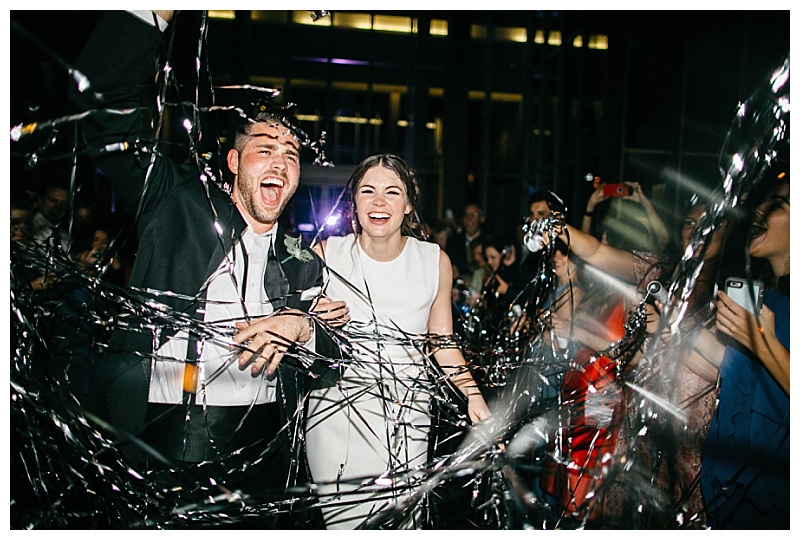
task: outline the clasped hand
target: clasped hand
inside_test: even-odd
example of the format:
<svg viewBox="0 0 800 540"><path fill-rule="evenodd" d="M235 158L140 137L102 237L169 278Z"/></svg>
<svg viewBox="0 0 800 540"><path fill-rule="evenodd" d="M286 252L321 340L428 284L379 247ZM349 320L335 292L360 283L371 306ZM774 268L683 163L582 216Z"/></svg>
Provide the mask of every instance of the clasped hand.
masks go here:
<svg viewBox="0 0 800 540"><path fill-rule="evenodd" d="M235 343L242 346L238 358L238 363L241 369L245 369L249 366L253 376L258 376L266 366L266 376L272 378L285 354L294 342L306 343L312 336L308 320L309 315L295 309L289 309L279 313L250 321L236 323L237 332L233 339ZM343 301L333 301L322 296L317 302L312 313L316 318L333 326L342 326L350 320L349 309Z"/></svg>
<svg viewBox="0 0 800 540"><path fill-rule="evenodd" d="M309 326L305 314L296 310L288 310L277 314L261 318L248 322L236 322L237 332L232 340L242 347L238 355L238 364L243 371L249 364L252 376L258 376L266 365L266 376L271 377L276 371L285 353L294 342L307 340L310 336Z"/></svg>

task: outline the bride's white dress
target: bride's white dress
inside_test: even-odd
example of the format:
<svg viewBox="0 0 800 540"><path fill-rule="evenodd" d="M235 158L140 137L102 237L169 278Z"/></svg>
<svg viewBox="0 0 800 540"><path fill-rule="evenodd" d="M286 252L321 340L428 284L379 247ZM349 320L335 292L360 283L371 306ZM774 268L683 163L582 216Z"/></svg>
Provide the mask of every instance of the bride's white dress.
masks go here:
<svg viewBox="0 0 800 540"><path fill-rule="evenodd" d="M352 234L345 237L329 237L324 256L329 269L325 295L334 300L346 300L352 318L347 328L355 348L353 360L336 386L315 391L310 395L306 436L309 464L314 482L318 485L321 502L333 504L322 509L327 528L354 529L370 516L402 501L409 478L406 474L425 462L430 421L428 407L430 382L425 372L423 346L431 308L439 289L439 245L408 238L401 255L389 262L376 261L367 256ZM412 519L406 526L416 527Z"/></svg>

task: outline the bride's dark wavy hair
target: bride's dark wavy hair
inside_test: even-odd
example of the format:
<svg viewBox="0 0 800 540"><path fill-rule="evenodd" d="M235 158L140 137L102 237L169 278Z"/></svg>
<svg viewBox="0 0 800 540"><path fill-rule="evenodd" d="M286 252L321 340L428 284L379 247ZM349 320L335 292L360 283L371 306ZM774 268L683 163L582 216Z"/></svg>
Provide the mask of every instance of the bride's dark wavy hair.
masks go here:
<svg viewBox="0 0 800 540"><path fill-rule="evenodd" d="M423 240L427 240L420 211L421 199L421 189L415 173L411 167L400 157L394 154L386 153L376 153L366 157L357 165L352 174L349 183L349 190L348 211L351 224L356 235L360 235L362 231L361 225L358 221L355 203L356 196L360 183L367 171L375 167L383 167L392 171L397 175L404 185L412 211L404 215L404 220L401 226L401 234Z"/></svg>

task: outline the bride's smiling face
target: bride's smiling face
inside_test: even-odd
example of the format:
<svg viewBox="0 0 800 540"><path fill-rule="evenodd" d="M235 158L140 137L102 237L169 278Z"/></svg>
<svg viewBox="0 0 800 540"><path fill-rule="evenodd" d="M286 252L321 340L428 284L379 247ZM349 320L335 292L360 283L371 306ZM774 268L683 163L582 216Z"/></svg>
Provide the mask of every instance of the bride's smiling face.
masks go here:
<svg viewBox="0 0 800 540"><path fill-rule="evenodd" d="M365 173L356 190L355 203L357 218L364 234L373 237L386 237L395 233L399 233L406 214L412 211L404 184L395 172L382 166L377 166L371 168Z"/></svg>

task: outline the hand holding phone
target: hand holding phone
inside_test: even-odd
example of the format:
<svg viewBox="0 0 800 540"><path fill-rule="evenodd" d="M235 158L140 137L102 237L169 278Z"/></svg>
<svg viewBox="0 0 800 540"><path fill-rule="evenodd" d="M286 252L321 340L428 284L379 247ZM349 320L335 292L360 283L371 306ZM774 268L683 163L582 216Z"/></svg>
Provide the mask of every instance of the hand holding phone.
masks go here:
<svg viewBox="0 0 800 540"><path fill-rule="evenodd" d="M725 280L725 293L738 304L754 314L759 314L763 305L764 287L763 282L757 280L749 281L746 278L732 277ZM755 305L752 303L755 298Z"/></svg>

